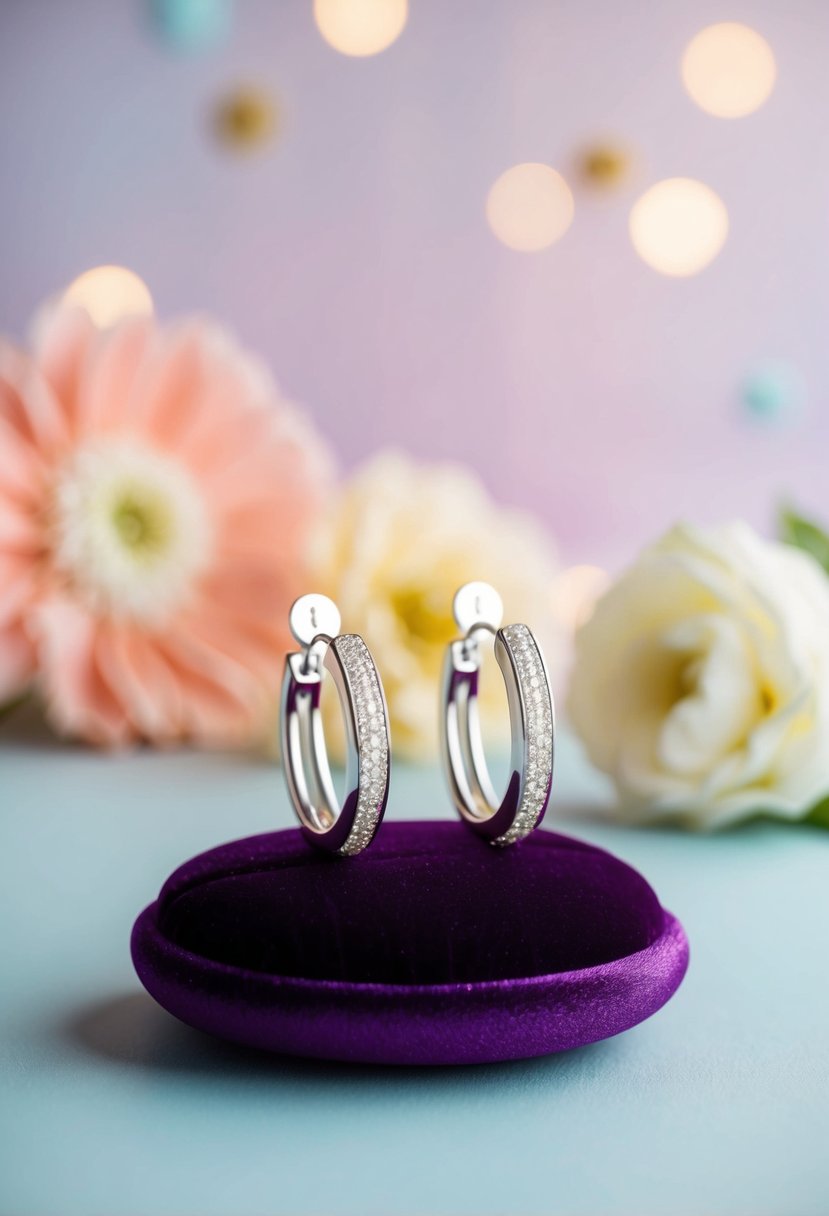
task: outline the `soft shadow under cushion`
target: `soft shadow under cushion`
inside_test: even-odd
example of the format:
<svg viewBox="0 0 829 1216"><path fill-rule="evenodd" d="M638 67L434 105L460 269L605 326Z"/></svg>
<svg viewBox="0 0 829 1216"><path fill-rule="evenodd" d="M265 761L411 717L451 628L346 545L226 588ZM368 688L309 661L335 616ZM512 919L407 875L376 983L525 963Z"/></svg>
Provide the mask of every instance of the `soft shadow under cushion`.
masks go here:
<svg viewBox="0 0 829 1216"><path fill-rule="evenodd" d="M677 989L687 966L688 946L680 923L661 907L652 889L636 871L601 849L557 834L537 830L521 845L495 850L457 822L385 823L371 847L355 859L334 858L312 849L297 830L266 834L220 846L189 861L170 877L157 900L137 919L132 938L133 960L142 982L159 1003L187 1023L224 1038L275 1051L340 1060L410 1064L471 1063L532 1056L573 1047L618 1033L654 1013Z"/></svg>

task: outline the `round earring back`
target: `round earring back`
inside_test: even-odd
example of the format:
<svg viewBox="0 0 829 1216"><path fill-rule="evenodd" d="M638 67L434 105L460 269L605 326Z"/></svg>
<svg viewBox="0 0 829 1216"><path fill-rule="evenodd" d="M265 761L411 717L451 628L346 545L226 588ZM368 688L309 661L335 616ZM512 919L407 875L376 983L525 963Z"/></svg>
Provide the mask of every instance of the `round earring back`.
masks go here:
<svg viewBox="0 0 829 1216"><path fill-rule="evenodd" d="M540 823L548 805L552 782L555 726L553 700L543 655L531 629L520 623L501 628L503 609L500 597L490 585L477 582L464 585L456 594L453 605L455 619L464 636L448 646L444 666L442 697L442 737L444 762L453 801L461 817L478 833L496 845L505 846L523 839ZM499 800L494 790L484 754L478 710L478 689L481 661L480 630L494 634L494 652L507 689L512 737L510 775L505 796Z"/></svg>
<svg viewBox="0 0 829 1216"><path fill-rule="evenodd" d="M390 765L390 747L388 717L382 683L367 646L358 634L340 634L340 614L335 604L326 596L311 594L300 597L292 607L289 619L291 631L302 650L287 655L282 691L281 716L282 760L288 791L306 838L320 848L351 857L370 845L387 805ZM327 755L320 703L324 672L329 672L338 693L346 724L346 793L340 805L336 794Z"/></svg>

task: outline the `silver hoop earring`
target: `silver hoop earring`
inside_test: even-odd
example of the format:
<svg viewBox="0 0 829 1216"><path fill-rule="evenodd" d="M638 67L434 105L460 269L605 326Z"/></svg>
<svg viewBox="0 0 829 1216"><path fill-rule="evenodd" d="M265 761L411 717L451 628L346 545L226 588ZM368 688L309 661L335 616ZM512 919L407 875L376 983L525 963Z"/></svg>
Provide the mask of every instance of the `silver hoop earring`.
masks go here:
<svg viewBox="0 0 829 1216"><path fill-rule="evenodd" d="M320 848L346 856L354 856L370 844L384 814L388 795L390 756L388 715L380 677L364 640L356 634L340 634L340 612L327 596L311 594L300 597L292 607L289 619L290 629L301 650L287 656L282 688L281 715L282 760L288 791L306 838ZM320 704L324 670L329 671L338 693L345 720L347 741L346 794L340 806L335 792L326 749Z"/></svg>
<svg viewBox="0 0 829 1216"><path fill-rule="evenodd" d="M541 822L549 801L552 779L554 744L554 708L548 675L539 645L527 625L513 624L500 629L503 607L499 594L487 583L475 582L461 586L453 601L454 618L463 636L448 646L444 666L442 697L442 741L446 774L457 811L474 830L495 845L505 846L523 839ZM478 711L478 688L481 660L480 631L493 633L495 656L507 686L512 740L510 776L505 796L500 802L493 788L484 753Z"/></svg>

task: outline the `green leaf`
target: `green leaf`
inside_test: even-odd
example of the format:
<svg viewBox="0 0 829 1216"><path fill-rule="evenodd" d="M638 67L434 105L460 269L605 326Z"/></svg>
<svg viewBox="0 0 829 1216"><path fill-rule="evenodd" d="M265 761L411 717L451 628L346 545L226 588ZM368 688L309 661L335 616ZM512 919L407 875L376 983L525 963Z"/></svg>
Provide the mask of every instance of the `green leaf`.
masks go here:
<svg viewBox="0 0 829 1216"><path fill-rule="evenodd" d="M29 691L28 689L5 703L0 704L0 722L10 715L27 701L30 695Z"/></svg>
<svg viewBox="0 0 829 1216"><path fill-rule="evenodd" d="M815 807L811 811L805 818L805 822L824 828L829 829L829 800L824 800Z"/></svg>
<svg viewBox="0 0 829 1216"><path fill-rule="evenodd" d="M790 508L784 506L779 513L779 533L782 540L808 553L829 573L829 534L819 525Z"/></svg>

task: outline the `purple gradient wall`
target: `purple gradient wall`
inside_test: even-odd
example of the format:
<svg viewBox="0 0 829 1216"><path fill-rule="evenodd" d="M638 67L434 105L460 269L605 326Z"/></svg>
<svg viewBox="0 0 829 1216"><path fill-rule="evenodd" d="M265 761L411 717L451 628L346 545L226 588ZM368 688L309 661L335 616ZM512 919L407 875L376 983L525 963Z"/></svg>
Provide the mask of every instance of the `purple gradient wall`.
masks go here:
<svg viewBox="0 0 829 1216"><path fill-rule="evenodd" d="M679 515L705 521L739 514L768 525L775 500L786 494L829 519L829 142L829 6L820 0L667 0L412 0L409 24L397 44L363 61L338 55L316 33L309 0L241 0L229 43L200 57L170 53L149 30L141 0L2 0L0 7L0 254L0 328L21 335L36 303L92 264L127 264L148 281L162 316L203 309L219 315L269 360L287 392L310 407L348 467L380 446L398 444L423 457L455 457L475 466L498 497L537 510L573 559L614 561ZM547 160L569 176L574 155L586 140L616 132L640 150L639 176L625 191L600 199L576 187L576 219L563 241L539 255L511 253L491 236L483 214L487 188L503 169L521 160ZM627 214L637 193L661 177L696 176L718 191L730 211L731 233L720 257L695 279L664 279L640 261L627 239ZM678 61L687 40L706 23L742 19L766 36L777 58L779 78L769 103L749 118L723 122L696 109L679 84ZM237 157L218 147L209 130L210 108L225 89L248 81L272 88L282 101L281 138L257 155ZM805 409L786 427L752 423L740 406L739 385L747 371L764 357L790 360L805 385Z"/></svg>

